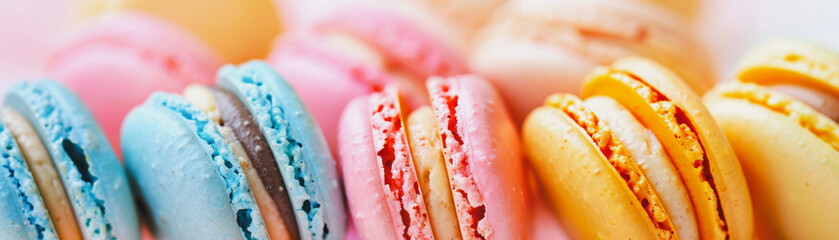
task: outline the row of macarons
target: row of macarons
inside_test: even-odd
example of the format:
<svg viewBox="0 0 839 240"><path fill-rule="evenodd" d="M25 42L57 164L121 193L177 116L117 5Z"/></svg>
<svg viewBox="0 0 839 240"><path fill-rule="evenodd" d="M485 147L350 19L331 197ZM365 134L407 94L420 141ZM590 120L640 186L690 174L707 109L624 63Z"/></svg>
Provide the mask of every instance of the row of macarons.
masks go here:
<svg viewBox="0 0 839 240"><path fill-rule="evenodd" d="M703 48L694 38L685 17L661 5L673 5L673 10L696 5L696 1L597 0L457 1L408 1L393 3L386 1L350 1L324 14L322 19L305 28L287 28L278 22L282 11L275 10L272 0L218 1L211 4L197 0L159 1L113 1L87 0L81 10L89 21L57 48L48 61L45 74L79 93L82 99L91 109L117 152L120 123L131 108L139 104L154 90L179 91L191 83L210 84L217 69L227 62L236 64L252 59L264 59L288 80L311 110L332 146L336 143L337 118L349 99L377 90L390 83L398 83L410 91L423 92L423 81L432 76L452 76L473 72L488 78L506 99L515 121L520 123L531 109L539 105L544 97L555 91L579 93L581 79L596 66L610 63L622 57L637 55L652 59L674 70L699 93L711 89L716 75Z"/></svg>
<svg viewBox="0 0 839 240"><path fill-rule="evenodd" d="M155 236L167 239L343 239L348 236L364 239L434 238L449 239L523 239L542 232L532 206L543 199L573 237L594 238L749 239L756 234L806 238L832 235L839 191L837 104L839 93L839 55L827 49L799 42L774 42L759 46L743 60L733 81L718 85L702 98L674 72L652 60L630 57L597 68L584 78L580 95L553 93L519 125L514 122L503 99L490 82L475 74L428 78L424 94L413 92L395 83L350 100L339 117L335 160L323 133L294 88L269 65L258 61L220 68L214 85L191 85L181 94L157 92L133 110L122 124L121 143L124 169L85 105L72 93L54 81L20 83L8 90L0 128L2 218L9 223L0 228L4 236L20 239L132 239L140 237L138 208Z"/></svg>

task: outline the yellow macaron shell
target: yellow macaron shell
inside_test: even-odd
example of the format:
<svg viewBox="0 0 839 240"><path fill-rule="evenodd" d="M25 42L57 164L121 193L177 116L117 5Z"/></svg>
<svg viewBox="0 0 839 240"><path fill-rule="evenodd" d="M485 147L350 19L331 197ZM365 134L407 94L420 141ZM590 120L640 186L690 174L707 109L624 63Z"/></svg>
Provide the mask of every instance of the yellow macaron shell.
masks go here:
<svg viewBox="0 0 839 240"><path fill-rule="evenodd" d="M612 66L597 68L587 79L582 92L582 97L607 96L614 99L633 113L643 125L650 129L662 143L679 171L691 196L694 205L702 239L719 239L729 237L733 239L752 239L754 226L751 201L744 176L734 153L721 131L697 95L673 73L654 62L640 58L626 58L616 61Z"/></svg>
<svg viewBox="0 0 839 240"><path fill-rule="evenodd" d="M632 114L611 98L600 96L595 96L585 100L584 105L596 114L599 119L605 122L614 135L622 144L650 182L663 204L675 228L679 238L683 240L694 239L699 239L698 228L691 200L682 180L677 170L661 144L652 132L635 119Z"/></svg>
<svg viewBox="0 0 839 240"><path fill-rule="evenodd" d="M735 70L737 74L736 80L742 82L750 82L762 85L784 84L791 83L821 90L839 97L839 54L832 51L812 44L790 41L775 41L759 45L746 55Z"/></svg>
<svg viewBox="0 0 839 240"><path fill-rule="evenodd" d="M53 163L50 155L37 132L25 117L18 112L8 108L0 111L0 115L5 124L11 132L19 146L23 156L36 183L39 192L47 209L50 219L60 239L83 239L73 210L59 174Z"/></svg>
<svg viewBox="0 0 839 240"><path fill-rule="evenodd" d="M267 55L271 42L281 31L280 20L274 0L214 0L210 1L200 0L84 0L79 3L78 11L81 17L93 16L108 12L129 11L139 11L160 17L167 20L197 36L211 46L227 61L234 63L239 63L256 58L263 58Z"/></svg>
<svg viewBox="0 0 839 240"><path fill-rule="evenodd" d="M835 204L839 195L839 125L805 104L770 89L753 84L734 83L720 86L705 96L705 102L737 153L748 181L758 217L767 223L773 234L782 238L817 239L826 239L839 235L839 229L833 224L839 220L839 204Z"/></svg>
<svg viewBox="0 0 839 240"><path fill-rule="evenodd" d="M443 156L441 142L436 131L436 119L433 111L429 106L424 106L411 113L407 122L407 131L411 153L422 194L425 201L434 236L438 239L461 239L461 235L456 214L447 171Z"/></svg>
<svg viewBox="0 0 839 240"><path fill-rule="evenodd" d="M672 224L658 197L647 179L629 156L625 149L606 126L589 110L583 106L582 101L572 95L562 94L554 94L546 100L546 106L537 109L526 119L523 132L527 152L536 173L558 213L567 222L584 238L599 239L623 238L646 239L650 238L669 239L677 238Z"/></svg>

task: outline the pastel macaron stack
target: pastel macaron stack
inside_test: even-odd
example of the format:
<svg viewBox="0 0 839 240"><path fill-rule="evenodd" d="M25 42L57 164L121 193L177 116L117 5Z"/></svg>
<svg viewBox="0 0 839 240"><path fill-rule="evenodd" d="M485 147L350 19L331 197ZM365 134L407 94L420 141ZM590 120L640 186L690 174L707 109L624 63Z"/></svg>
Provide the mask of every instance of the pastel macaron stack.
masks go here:
<svg viewBox="0 0 839 240"><path fill-rule="evenodd" d="M384 90L356 98L349 103L341 118L339 128L339 148L347 199L353 221L361 239L523 239L529 235L529 211L526 207L527 196L518 138L512 121L498 95L487 81L475 75L463 75L447 78L433 77L426 84L430 96L429 105L410 112L401 99L398 87L390 86Z"/></svg>
<svg viewBox="0 0 839 240"><path fill-rule="evenodd" d="M705 103L732 145L743 167L755 205L756 218L767 226L771 234L781 239L827 239L839 234L839 230L832 223L839 219L839 162L839 84L839 53L812 44L792 41L775 41L760 45L747 55L736 69L733 81L719 86L704 96Z"/></svg>
<svg viewBox="0 0 839 240"><path fill-rule="evenodd" d="M119 128L123 119L131 108L141 103L152 91L180 91L190 83L209 83L223 60L208 46L192 35L178 27L160 18L140 13L123 13L94 21L80 31L75 33L52 54L46 66L46 74L78 93L82 100L91 110L95 118L101 125L112 145L118 150Z"/></svg>
<svg viewBox="0 0 839 240"><path fill-rule="evenodd" d="M143 104L132 110L123 124L121 144L127 169L132 178L141 201L140 207L148 214L150 227L157 237L179 239L343 239L346 231L346 212L336 165L322 134L303 104L288 83L265 63L254 61L238 66L226 66L218 71L218 86L195 85L188 87L183 96L169 93L155 93Z"/></svg>
<svg viewBox="0 0 839 240"><path fill-rule="evenodd" d="M226 62L239 63L252 59L265 57L269 50L271 42L281 29L278 4L273 0L216 0L212 1L192 0L83 0L76 3L76 10L81 20L86 20L122 14L126 12L148 14L169 22L199 39L221 57Z"/></svg>
<svg viewBox="0 0 839 240"><path fill-rule="evenodd" d="M430 76L450 76L467 72L462 48L454 35L446 32L444 24L429 13L417 12L405 13L404 6L361 4L339 9L312 31L290 33L281 37L275 42L274 49L267 61L281 73L297 91L323 130L331 147L335 147L338 121L341 112L348 102L355 97L383 89L385 85L396 84L412 97L407 98L410 103L420 103L425 94L422 84Z"/></svg>
<svg viewBox="0 0 839 240"><path fill-rule="evenodd" d="M626 238L631 239L752 239L754 228L752 206L745 178L733 150L696 93L673 72L650 60L639 58L626 58L604 67L597 67L584 81L581 98L568 94L554 94L545 99L545 105L534 110L525 121L522 131L526 152L533 166L542 188L546 193L556 213L576 237L590 239Z"/></svg>
<svg viewBox="0 0 839 240"><path fill-rule="evenodd" d="M469 65L474 72L485 76L496 85L512 110L514 118L519 122L548 95L555 92L579 93L582 78L596 66L611 63L623 57L638 56L649 58L661 63L674 71L695 91L702 93L711 88L715 83L713 70L709 56L695 39L685 20L660 6L644 1L624 0L523 0L507 2L499 8L489 22L473 37L473 46L469 59Z"/></svg>
<svg viewBox="0 0 839 240"><path fill-rule="evenodd" d="M139 224L129 183L124 170L90 113L75 94L54 81L43 80L34 82L23 82L12 86L5 97L3 109L0 113L0 177L0 219L3 223L0 227L0 237L8 239L140 239Z"/></svg>

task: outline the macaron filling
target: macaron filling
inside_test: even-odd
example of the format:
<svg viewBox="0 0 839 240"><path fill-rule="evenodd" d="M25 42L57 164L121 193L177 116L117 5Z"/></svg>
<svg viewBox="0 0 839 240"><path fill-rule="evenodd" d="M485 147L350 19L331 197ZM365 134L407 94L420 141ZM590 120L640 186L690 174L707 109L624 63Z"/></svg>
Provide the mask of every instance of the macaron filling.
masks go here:
<svg viewBox="0 0 839 240"><path fill-rule="evenodd" d="M368 100L369 107L372 111L370 121L373 139L373 143L376 148L377 162L381 170L382 184L390 210L394 220L395 229L406 239L429 239L434 238L423 198L421 194L415 170L403 121L398 95L393 88L388 90L371 94Z"/></svg>
<svg viewBox="0 0 839 240"><path fill-rule="evenodd" d="M19 211L20 217L25 219L25 223L6 222L8 228L23 227L27 233L29 238L44 239L58 239L43 202L36 186L36 182L33 178L26 163L23 158L14 138L9 130L2 124L0 124L0 173L4 179L0 183L0 191L3 195L12 194L15 200L12 204L18 207L14 210ZM0 205L10 204L7 202ZM13 213L2 213L5 214L15 214Z"/></svg>
<svg viewBox="0 0 839 240"><path fill-rule="evenodd" d="M657 232L659 239L677 239L676 233L662 202L659 198L650 182L629 154L623 145L603 121L598 118L592 111L583 105L582 101L572 95L552 95L546 100L546 104L562 111L588 134L590 139L600 151L627 185L646 212Z"/></svg>
<svg viewBox="0 0 839 240"><path fill-rule="evenodd" d="M459 132L457 115L458 107L458 86L455 82L442 79L430 79L427 84L431 99L432 107L435 113L444 155L457 213L461 234L467 239L484 239L492 234L492 230L486 221L486 208L483 198L474 178L470 167L467 153L469 152Z"/></svg>
<svg viewBox="0 0 839 240"><path fill-rule="evenodd" d="M7 96L6 104L13 109L25 115L33 124L50 152L57 169L62 178L62 182L67 192L84 236L108 239L115 239L112 222L114 219L108 218L105 213L106 209L105 193L94 187L99 184L100 173L97 168L91 166L90 159L85 147L91 139L90 132L85 129L83 123L76 125L76 119L65 111L72 108L65 105L63 97L53 92L52 86L45 82L37 82L35 83L24 83L13 86L11 93Z"/></svg>
<svg viewBox="0 0 839 240"><path fill-rule="evenodd" d="M16 111L11 109L3 109L0 114L7 130L12 134L18 144L21 153L36 184L52 224L59 237L63 239L81 239L82 237L76 218L68 197L58 173L47 150L36 131L26 118Z"/></svg>
<svg viewBox="0 0 839 240"><path fill-rule="evenodd" d="M299 235L293 207L291 205L283 180L267 142L257 126L252 120L252 116L236 96L226 90L214 87L198 85L190 85L185 90L183 95L187 100L206 113L209 118L216 124L219 131L229 144L243 169L263 218L269 235L273 239L298 239Z"/></svg>
<svg viewBox="0 0 839 240"><path fill-rule="evenodd" d="M795 122L832 146L835 150L839 151L839 125L834 121L816 111L805 104L781 94L774 93L769 89L753 84L744 83L746 84L736 84L724 85L717 90L721 97L747 101L788 117L791 121Z"/></svg>
<svg viewBox="0 0 839 240"><path fill-rule="evenodd" d="M216 170L225 183L230 201L231 209L236 217L237 223L246 240L269 239L263 222L261 214L253 197L244 172L236 157L215 125L203 112L179 96L170 94L156 93L149 99L151 104L161 106L181 116L196 131L197 139L204 142L211 151L211 161L215 163Z"/></svg>
<svg viewBox="0 0 839 240"><path fill-rule="evenodd" d="M249 162L257 172L261 182L277 209L290 239L299 239L299 232L293 207L286 189L286 185L280 172L267 141L254 121L252 116L245 106L239 101L237 97L228 91L223 89L211 87L210 89L214 94L220 115L220 120L219 125L231 128L236 137L243 148L249 160Z"/></svg>
<svg viewBox="0 0 839 240"><path fill-rule="evenodd" d="M703 197L693 197L694 205L704 204L713 211L715 216L713 229L707 229L702 231L708 231L716 235L721 235L725 238L730 237L721 202L710 167L710 162L696 131L694 125L683 109L663 94L634 74L629 72L618 70L614 70L607 73L609 77L621 82L635 91L658 115L666 124L670 133L684 150L684 157L670 157L675 161L688 161L692 167L690 174L695 174L700 181L700 192ZM672 156L672 152L667 152ZM692 194L696 194L693 189Z"/></svg>

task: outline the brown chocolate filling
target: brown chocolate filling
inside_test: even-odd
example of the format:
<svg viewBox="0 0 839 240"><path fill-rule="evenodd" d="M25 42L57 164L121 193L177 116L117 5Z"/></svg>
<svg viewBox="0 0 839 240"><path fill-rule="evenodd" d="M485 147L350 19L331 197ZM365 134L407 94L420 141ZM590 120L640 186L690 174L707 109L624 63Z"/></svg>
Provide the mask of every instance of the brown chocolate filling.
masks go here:
<svg viewBox="0 0 839 240"><path fill-rule="evenodd" d="M255 122L250 112L236 96L227 90L211 87L213 93L216 99L217 105L221 119L219 124L230 128L238 139L245 151L252 164L255 168L266 190L272 199L282 217L285 226L291 239L300 239L294 209L292 205L283 179L268 143Z"/></svg>

